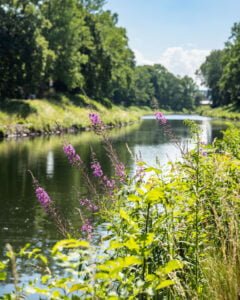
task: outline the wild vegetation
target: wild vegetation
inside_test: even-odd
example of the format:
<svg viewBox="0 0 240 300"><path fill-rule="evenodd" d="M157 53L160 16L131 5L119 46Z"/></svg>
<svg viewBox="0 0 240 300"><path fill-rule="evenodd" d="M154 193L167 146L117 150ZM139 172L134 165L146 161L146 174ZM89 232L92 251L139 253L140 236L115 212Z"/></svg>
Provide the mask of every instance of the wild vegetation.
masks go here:
<svg viewBox="0 0 240 300"><path fill-rule="evenodd" d="M73 228L70 220L66 220L60 215L54 202L33 175L34 187L38 201L44 210L52 219L64 238L49 249L34 248L29 244L19 251L15 253L9 244L7 247L6 260L0 263L2 281L7 277L6 268L12 266L15 289L11 296L5 294L4 299L19 299L25 295L37 294L48 299L230 299L239 299L239 248L240 154L239 149L240 131L231 127L224 133L223 140L214 142L209 146L202 143L198 125L188 121L185 125L190 127L195 144L195 148L191 150L183 147L175 137L167 121L162 113L156 113L156 117L163 131L171 137L176 146L181 147L183 161L169 164L168 168L148 166L138 158L138 167L133 177L128 177L124 166L119 160L116 150L112 146L104 124L97 114L91 113L90 118L94 131L103 138L106 150L116 175L110 179L104 174L95 154L92 154L92 163L89 171L72 145L65 144L63 149L72 167L78 168L86 180L88 189L88 198L82 197L79 208L79 228ZM22 285L19 280L19 265L21 261L39 275L26 285ZM88 173L93 172L94 181L89 179ZM101 189L101 193L96 193L96 189Z"/></svg>

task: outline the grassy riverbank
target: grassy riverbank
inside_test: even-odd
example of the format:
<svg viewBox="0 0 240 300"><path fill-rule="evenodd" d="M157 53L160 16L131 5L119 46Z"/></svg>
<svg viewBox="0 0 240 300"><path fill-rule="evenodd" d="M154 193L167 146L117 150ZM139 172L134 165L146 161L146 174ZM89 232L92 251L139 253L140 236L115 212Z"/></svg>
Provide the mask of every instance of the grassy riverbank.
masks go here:
<svg viewBox="0 0 240 300"><path fill-rule="evenodd" d="M150 113L150 109L146 108L129 107L127 108L119 106L111 105L111 103L107 103L108 108L105 106L95 101L83 96L76 96L71 100L65 96L58 96L58 99L46 100L47 99L37 100L13 100L5 102L0 106L0 136L4 137L13 136L23 136L41 134L52 134L65 131L82 130L86 130L89 125L88 115L92 110L97 111L101 114L103 121L109 126L121 126L138 120L143 114Z"/></svg>
<svg viewBox="0 0 240 300"><path fill-rule="evenodd" d="M210 106L201 106L196 109L196 113L206 116L216 118L220 118L224 119L240 121L240 110L238 109L233 105L229 105L227 106L215 108L211 108Z"/></svg>

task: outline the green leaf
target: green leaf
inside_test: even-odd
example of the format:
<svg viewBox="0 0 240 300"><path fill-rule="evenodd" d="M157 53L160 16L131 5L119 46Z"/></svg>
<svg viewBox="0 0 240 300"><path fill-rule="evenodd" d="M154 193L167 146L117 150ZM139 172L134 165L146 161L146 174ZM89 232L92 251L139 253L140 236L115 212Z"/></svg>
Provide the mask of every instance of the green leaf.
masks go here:
<svg viewBox="0 0 240 300"><path fill-rule="evenodd" d="M84 284L74 284L69 290L70 293L72 293L76 291L85 291L89 289L88 285Z"/></svg>
<svg viewBox="0 0 240 300"><path fill-rule="evenodd" d="M133 194L128 196L128 200L134 202L140 202L141 200L142 199L138 196Z"/></svg>
<svg viewBox="0 0 240 300"><path fill-rule="evenodd" d="M126 267L133 265L137 265L142 264L142 260L138 257L134 256L127 256L129 257L125 257L123 260L123 266Z"/></svg>
<svg viewBox="0 0 240 300"><path fill-rule="evenodd" d="M154 202L159 201L162 197L163 199L164 193L163 191L162 188L155 188L151 190L147 193L146 201L147 200L149 202Z"/></svg>
<svg viewBox="0 0 240 300"><path fill-rule="evenodd" d="M162 172L163 171L157 168L152 167L148 167L147 169L146 167L144 171L147 172L154 172L156 174L161 174Z"/></svg>
<svg viewBox="0 0 240 300"><path fill-rule="evenodd" d="M156 272L156 273L160 275L164 274L168 274L179 269L182 269L183 267L183 263L181 261L177 260L173 260L169 261L164 267L159 267Z"/></svg>
<svg viewBox="0 0 240 300"><path fill-rule="evenodd" d="M183 263L181 261L177 260L173 260L169 261L165 267L164 268L165 272L166 270L166 274L167 274L176 270L184 268L183 267Z"/></svg>
<svg viewBox="0 0 240 300"><path fill-rule="evenodd" d="M95 276L95 279L105 280L109 280L109 274L108 273L98 272L97 272Z"/></svg>
<svg viewBox="0 0 240 300"><path fill-rule="evenodd" d="M134 222L126 211L122 209L121 208L119 213L121 218L123 219L136 230L138 229L138 227L137 223Z"/></svg>
<svg viewBox="0 0 240 300"><path fill-rule="evenodd" d="M43 262L43 264L47 265L48 264L48 260L46 256L40 254L35 257L38 258Z"/></svg>
<svg viewBox="0 0 240 300"><path fill-rule="evenodd" d="M123 243L116 241L111 241L110 244L109 250L110 248L110 250L117 249L124 247L124 243Z"/></svg>
<svg viewBox="0 0 240 300"><path fill-rule="evenodd" d="M128 249L133 250L139 251L140 247L139 246L133 238L134 237L130 237L130 239L124 244Z"/></svg>
<svg viewBox="0 0 240 300"><path fill-rule="evenodd" d="M20 256L24 256L22 255L26 254L26 251L31 245L32 244L28 243L22 248L21 249L19 253Z"/></svg>
<svg viewBox="0 0 240 300"><path fill-rule="evenodd" d="M52 251L53 256L58 251L61 249L66 248L87 248L89 247L89 243L86 241L81 241L73 239L69 239L65 240L62 240L58 242L53 246Z"/></svg>
<svg viewBox="0 0 240 300"><path fill-rule="evenodd" d="M52 277L49 275L45 275L41 277L41 282L44 284L48 283L46 282Z"/></svg>
<svg viewBox="0 0 240 300"><path fill-rule="evenodd" d="M7 276L7 273L5 272L0 272L0 281L5 281Z"/></svg>
<svg viewBox="0 0 240 300"><path fill-rule="evenodd" d="M125 268L129 267L133 265L137 265L142 264L142 260L139 257L135 256L129 256L125 257L119 257L113 260L109 260L107 261L103 264L97 266L97 269L102 272L103 272L109 276L110 276L111 273L111 278L120 272Z"/></svg>
<svg viewBox="0 0 240 300"><path fill-rule="evenodd" d="M6 265L4 263L0 261L0 270L4 270L6 267Z"/></svg>
<svg viewBox="0 0 240 300"><path fill-rule="evenodd" d="M52 294L53 299L59 299L61 297L61 293L60 292L55 290Z"/></svg>
<svg viewBox="0 0 240 300"><path fill-rule="evenodd" d="M125 220L129 222L131 221L130 217L127 213L127 212L122 209L120 209L120 217Z"/></svg>
<svg viewBox="0 0 240 300"><path fill-rule="evenodd" d="M149 233L145 236L144 240L145 242L145 246L149 246L154 240L155 236L154 233Z"/></svg>
<svg viewBox="0 0 240 300"><path fill-rule="evenodd" d="M31 258L36 254L41 252L41 249L39 248L35 248L30 252L28 253L28 257Z"/></svg>
<svg viewBox="0 0 240 300"><path fill-rule="evenodd" d="M163 281L159 284L157 285L156 290L162 289L170 286L175 284L176 283L172 280L167 280Z"/></svg>

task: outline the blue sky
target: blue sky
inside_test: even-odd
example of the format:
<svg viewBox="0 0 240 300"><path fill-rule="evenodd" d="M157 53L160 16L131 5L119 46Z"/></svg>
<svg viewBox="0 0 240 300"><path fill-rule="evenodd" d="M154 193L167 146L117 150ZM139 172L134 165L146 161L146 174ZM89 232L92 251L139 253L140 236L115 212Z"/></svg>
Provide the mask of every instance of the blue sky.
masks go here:
<svg viewBox="0 0 240 300"><path fill-rule="evenodd" d="M135 52L136 58L138 64L146 64L161 63L176 74L194 76L194 72L201 64L208 53L213 49L222 49L229 36L231 28L234 22L240 22L240 0L107 0L106 8L118 13L119 17L119 25L123 26L127 29L130 46Z"/></svg>

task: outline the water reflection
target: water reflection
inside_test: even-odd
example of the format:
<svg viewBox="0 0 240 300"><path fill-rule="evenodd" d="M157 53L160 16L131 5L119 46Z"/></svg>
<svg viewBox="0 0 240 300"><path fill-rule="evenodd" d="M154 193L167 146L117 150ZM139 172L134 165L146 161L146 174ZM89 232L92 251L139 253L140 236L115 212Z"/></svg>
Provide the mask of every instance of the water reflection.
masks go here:
<svg viewBox="0 0 240 300"><path fill-rule="evenodd" d="M46 164L46 175L49 177L53 177L54 171L54 155L53 151L49 151L47 155Z"/></svg>

